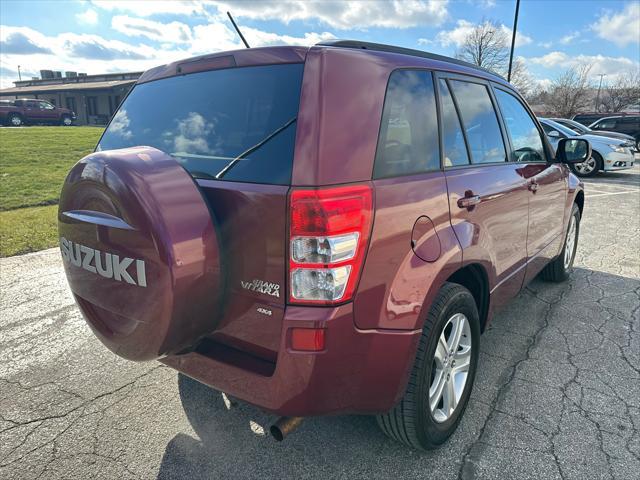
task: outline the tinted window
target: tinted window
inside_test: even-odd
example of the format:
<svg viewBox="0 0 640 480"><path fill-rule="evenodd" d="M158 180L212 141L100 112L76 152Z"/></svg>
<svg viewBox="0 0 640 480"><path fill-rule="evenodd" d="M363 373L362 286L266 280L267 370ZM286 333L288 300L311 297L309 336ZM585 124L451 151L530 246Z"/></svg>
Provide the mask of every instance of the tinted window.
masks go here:
<svg viewBox="0 0 640 480"><path fill-rule="evenodd" d="M430 72L401 70L392 73L388 84L374 169L374 178L405 175L439 169L439 150L437 116L432 76Z"/></svg>
<svg viewBox="0 0 640 480"><path fill-rule="evenodd" d="M540 134L533 120L525 108L517 98L510 94L502 90L496 89L496 97L512 143L515 157L514 160L527 162L546 161L543 145Z"/></svg>
<svg viewBox="0 0 640 480"><path fill-rule="evenodd" d="M236 68L203 72L163 79L135 86L114 116L99 145L99 149L113 149L141 145L148 145L171 154L194 176L200 178L215 178L221 171L223 180L281 184L290 184L298 107L303 68L303 64L283 64L276 65Z"/></svg>
<svg viewBox="0 0 640 480"><path fill-rule="evenodd" d="M610 128L615 128L616 126L616 119L606 119L601 121L600 121L595 125L591 128L600 130Z"/></svg>
<svg viewBox="0 0 640 480"><path fill-rule="evenodd" d="M456 102L458 106L471 153L472 164L485 163L504 162L506 158L506 151L495 111L486 86L479 84L454 80L450 82Z"/></svg>
<svg viewBox="0 0 640 480"><path fill-rule="evenodd" d="M456 109L450 94L446 81L440 78L439 84L442 112L442 126L443 146L444 150L443 154L445 167L464 165L469 164L469 160L464 137Z"/></svg>

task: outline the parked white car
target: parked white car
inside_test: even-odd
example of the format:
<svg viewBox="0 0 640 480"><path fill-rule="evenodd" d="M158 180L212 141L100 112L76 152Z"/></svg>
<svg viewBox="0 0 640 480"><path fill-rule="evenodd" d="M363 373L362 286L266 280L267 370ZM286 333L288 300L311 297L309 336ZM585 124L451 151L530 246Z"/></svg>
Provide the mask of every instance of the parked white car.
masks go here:
<svg viewBox="0 0 640 480"><path fill-rule="evenodd" d="M635 145L633 141L595 135L579 135L574 131L554 121L544 118L538 118L546 135L553 147L557 148L558 143L561 139L574 137L588 140L592 148L592 156L585 162L577 164L573 164L570 166L576 175L583 177L589 177L594 176L600 171L614 171L628 169L633 167L635 160L633 150L635 149Z"/></svg>

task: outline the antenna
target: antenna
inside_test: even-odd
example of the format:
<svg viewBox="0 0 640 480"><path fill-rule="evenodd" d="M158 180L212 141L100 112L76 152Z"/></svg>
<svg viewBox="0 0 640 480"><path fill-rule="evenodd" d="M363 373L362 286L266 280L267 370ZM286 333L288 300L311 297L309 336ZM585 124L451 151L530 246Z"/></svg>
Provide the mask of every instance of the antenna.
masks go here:
<svg viewBox="0 0 640 480"><path fill-rule="evenodd" d="M250 47L237 25L229 11L227 11L227 14L236 31L246 47L246 48L250 48Z"/></svg>

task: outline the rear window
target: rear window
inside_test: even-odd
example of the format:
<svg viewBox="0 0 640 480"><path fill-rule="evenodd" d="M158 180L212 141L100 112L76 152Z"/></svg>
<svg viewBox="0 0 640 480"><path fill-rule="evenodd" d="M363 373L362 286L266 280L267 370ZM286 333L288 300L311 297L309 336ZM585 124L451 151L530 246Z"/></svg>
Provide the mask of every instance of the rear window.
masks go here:
<svg viewBox="0 0 640 480"><path fill-rule="evenodd" d="M303 64L280 64L209 71L163 79L135 86L111 121L98 146L98 151L138 146L151 146L172 155L193 177L257 183L290 184Z"/></svg>

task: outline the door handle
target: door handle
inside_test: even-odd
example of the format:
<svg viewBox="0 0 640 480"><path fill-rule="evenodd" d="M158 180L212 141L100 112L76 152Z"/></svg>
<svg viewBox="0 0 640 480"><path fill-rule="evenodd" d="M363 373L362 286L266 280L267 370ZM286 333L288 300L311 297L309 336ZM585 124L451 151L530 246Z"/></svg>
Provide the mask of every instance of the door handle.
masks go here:
<svg viewBox="0 0 640 480"><path fill-rule="evenodd" d="M457 203L460 208L465 208L469 209L473 208L477 204L481 203L481 199L479 195L472 195L470 196L466 196L462 198L458 199Z"/></svg>
<svg viewBox="0 0 640 480"><path fill-rule="evenodd" d="M537 182L533 181L528 184L528 190L529 190L534 193L536 193L538 189L539 185Z"/></svg>

